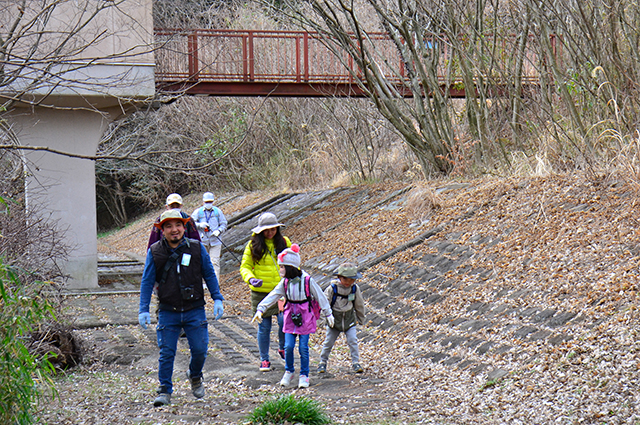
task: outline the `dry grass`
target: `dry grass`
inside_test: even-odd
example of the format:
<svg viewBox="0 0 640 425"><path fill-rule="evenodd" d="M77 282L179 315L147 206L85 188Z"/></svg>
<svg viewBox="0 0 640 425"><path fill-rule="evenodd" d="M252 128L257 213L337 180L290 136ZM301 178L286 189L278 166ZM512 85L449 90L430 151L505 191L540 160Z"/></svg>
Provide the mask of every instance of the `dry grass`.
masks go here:
<svg viewBox="0 0 640 425"><path fill-rule="evenodd" d="M434 189L426 186L421 185L416 187L409 192L406 205L407 212L413 215L415 219L422 221L434 212L442 208L446 205L446 200L437 194Z"/></svg>

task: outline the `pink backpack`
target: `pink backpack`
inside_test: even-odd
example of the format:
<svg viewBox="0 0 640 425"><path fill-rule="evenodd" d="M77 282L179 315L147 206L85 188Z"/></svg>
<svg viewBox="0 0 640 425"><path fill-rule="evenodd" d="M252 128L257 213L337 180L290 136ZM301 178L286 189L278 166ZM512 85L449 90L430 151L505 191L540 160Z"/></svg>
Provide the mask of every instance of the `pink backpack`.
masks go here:
<svg viewBox="0 0 640 425"><path fill-rule="evenodd" d="M306 300L301 301L297 301L289 300L286 295L288 292L288 285L289 279L285 278L284 281L285 303L283 307L284 308L288 302L299 304L307 302L309 307L309 311L313 313L315 319L318 320L320 317L321 308L317 300L311 295L310 290L310 278L312 278L308 275L304 278L305 288Z"/></svg>

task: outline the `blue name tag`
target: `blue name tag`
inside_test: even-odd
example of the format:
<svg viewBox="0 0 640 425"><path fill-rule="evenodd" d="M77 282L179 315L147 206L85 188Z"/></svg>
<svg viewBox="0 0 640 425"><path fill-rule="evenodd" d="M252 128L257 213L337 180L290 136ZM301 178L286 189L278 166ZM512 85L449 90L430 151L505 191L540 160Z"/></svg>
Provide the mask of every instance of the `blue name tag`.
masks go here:
<svg viewBox="0 0 640 425"><path fill-rule="evenodd" d="M189 266L191 257L191 256L192 255L184 253L186 254L183 254L181 262L181 265L187 267L185 266Z"/></svg>

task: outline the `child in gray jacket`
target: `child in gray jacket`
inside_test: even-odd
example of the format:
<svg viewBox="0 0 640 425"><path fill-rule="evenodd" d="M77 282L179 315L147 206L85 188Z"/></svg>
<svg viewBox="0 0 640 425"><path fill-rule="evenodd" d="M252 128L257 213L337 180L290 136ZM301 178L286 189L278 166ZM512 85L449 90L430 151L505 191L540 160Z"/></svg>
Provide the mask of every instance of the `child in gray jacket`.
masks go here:
<svg viewBox="0 0 640 425"><path fill-rule="evenodd" d="M326 372L326 367L329 356L335 342L341 332L345 333L352 360L352 368L355 373L362 373L363 369L360 364L356 324L364 325L365 315L365 308L361 291L355 280L362 277L354 263L342 263L336 271L337 281L333 281L325 290L325 295L330 302L334 318L334 326L327 326L327 331L321 354L321 360L316 372L321 373Z"/></svg>

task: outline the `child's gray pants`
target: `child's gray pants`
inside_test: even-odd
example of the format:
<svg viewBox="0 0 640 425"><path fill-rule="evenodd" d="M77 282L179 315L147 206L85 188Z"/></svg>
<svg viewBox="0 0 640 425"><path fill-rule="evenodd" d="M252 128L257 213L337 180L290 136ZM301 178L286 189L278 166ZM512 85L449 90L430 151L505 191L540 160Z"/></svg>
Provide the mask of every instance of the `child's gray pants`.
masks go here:
<svg viewBox="0 0 640 425"><path fill-rule="evenodd" d="M321 363L326 365L331 351L336 340L341 333L342 332L327 326L326 329L326 335L321 354ZM351 327L351 328L344 332L346 337L351 356L352 364L359 363L359 354L356 325Z"/></svg>

